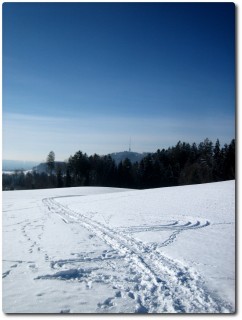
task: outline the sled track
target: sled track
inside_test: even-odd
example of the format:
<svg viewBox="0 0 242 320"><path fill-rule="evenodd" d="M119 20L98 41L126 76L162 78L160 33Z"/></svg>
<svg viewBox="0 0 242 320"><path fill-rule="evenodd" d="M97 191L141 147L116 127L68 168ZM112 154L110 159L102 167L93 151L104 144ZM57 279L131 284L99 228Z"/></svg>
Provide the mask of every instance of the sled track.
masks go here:
<svg viewBox="0 0 242 320"><path fill-rule="evenodd" d="M137 303L137 312L162 313L225 313L233 312L232 307L221 300L211 295L204 286L202 280L196 272L164 256L153 246L149 246L131 237L124 232L112 229L102 223L94 221L85 215L70 209L57 202L58 197L46 198L42 200L50 213L58 214L64 218L66 222L74 222L78 223L97 236L103 241L119 252L139 276L139 282L134 293L131 292ZM183 228L189 227L191 223L187 223ZM173 223L170 227L176 225L179 223ZM166 241L173 241L173 239L169 239Z"/></svg>

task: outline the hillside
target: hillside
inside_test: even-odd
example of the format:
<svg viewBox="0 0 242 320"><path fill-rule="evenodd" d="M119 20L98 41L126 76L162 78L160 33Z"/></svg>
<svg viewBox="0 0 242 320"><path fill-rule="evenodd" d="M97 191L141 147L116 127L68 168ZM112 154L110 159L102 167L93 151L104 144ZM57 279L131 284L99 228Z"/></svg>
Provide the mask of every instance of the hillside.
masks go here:
<svg viewBox="0 0 242 320"><path fill-rule="evenodd" d="M140 153L129 151L124 151L122 152L111 153L110 155L111 157L115 162L116 164L120 164L119 163L127 158L131 161L131 163L139 162L149 153Z"/></svg>
<svg viewBox="0 0 242 320"><path fill-rule="evenodd" d="M50 172L48 170L48 166L46 162L45 163L41 163L36 166L33 167L32 170L38 173L46 173ZM56 171L55 169L57 168L59 168L63 171L65 171L66 167L66 163L64 162L59 161L55 161L55 168L53 171L54 174Z"/></svg>
<svg viewBox="0 0 242 320"><path fill-rule="evenodd" d="M19 191L7 191L3 193L3 309L5 313L42 313L207 313L229 313L235 311L235 181L178 187L162 188L138 191L124 189L88 187Z"/></svg>
<svg viewBox="0 0 242 320"><path fill-rule="evenodd" d="M131 163L139 162L149 153L140 153L128 151L122 151L124 152L119 152L111 153L110 155L111 157L115 162L118 166L119 163L127 158L131 161ZM48 172L47 163L41 163L33 167L33 170L39 173L45 172L46 173ZM56 161L55 162L56 167L60 166L63 170L65 168L66 162Z"/></svg>

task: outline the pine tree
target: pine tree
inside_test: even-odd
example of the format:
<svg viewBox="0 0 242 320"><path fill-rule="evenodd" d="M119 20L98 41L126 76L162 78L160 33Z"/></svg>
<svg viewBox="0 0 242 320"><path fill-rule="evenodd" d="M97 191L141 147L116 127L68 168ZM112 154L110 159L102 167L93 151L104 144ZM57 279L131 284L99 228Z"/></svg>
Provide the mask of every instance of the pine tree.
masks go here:
<svg viewBox="0 0 242 320"><path fill-rule="evenodd" d="M222 177L223 165L223 155L221 151L219 139L217 139L215 145L213 152L213 177L214 181L220 181Z"/></svg>
<svg viewBox="0 0 242 320"><path fill-rule="evenodd" d="M63 180L61 167L58 167L57 170L57 188L62 188L63 186Z"/></svg>
<svg viewBox="0 0 242 320"><path fill-rule="evenodd" d="M49 154L48 154L46 162L47 162L48 172L49 170L50 174L51 176L55 167L55 153L52 151L51 150Z"/></svg>
<svg viewBox="0 0 242 320"><path fill-rule="evenodd" d="M71 187L72 185L72 178L71 177L69 168L68 167L66 171L65 182L65 186L67 187Z"/></svg>

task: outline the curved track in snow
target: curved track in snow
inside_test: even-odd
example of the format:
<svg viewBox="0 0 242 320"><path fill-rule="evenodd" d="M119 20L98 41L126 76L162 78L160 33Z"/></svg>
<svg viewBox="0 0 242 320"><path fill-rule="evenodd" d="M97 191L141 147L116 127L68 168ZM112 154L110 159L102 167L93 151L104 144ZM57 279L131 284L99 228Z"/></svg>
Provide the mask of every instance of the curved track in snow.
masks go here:
<svg viewBox="0 0 242 320"><path fill-rule="evenodd" d="M123 232L135 233L149 231L167 231L171 230L172 231L177 230L181 231L185 230L202 228L207 226L210 225L209 221L203 221L205 222L200 221L192 222L189 221L185 223L180 221L176 221L173 223L159 225L141 226L135 226L119 228L119 229L125 231Z"/></svg>
<svg viewBox="0 0 242 320"><path fill-rule="evenodd" d="M61 204L57 201L58 197L43 199L43 202L48 209L49 213L57 214L61 216L66 223L73 222L80 224L118 252L121 257L135 270L136 276L136 285L128 293L129 297L136 301L136 312L162 313L166 312L171 313L210 313L231 312L232 308L221 300L211 295L204 286L202 280L196 272L179 263L168 258L160 253L155 245L147 245L142 242L135 239L127 234L127 230L123 229L112 229L106 225L96 221L85 215L75 211ZM202 221L181 223L176 220L174 223L156 226L148 226L130 227L128 232L132 233L144 231L167 230L173 230L172 234L161 246L167 245L173 241L178 233L187 229L193 229L209 226L209 221Z"/></svg>

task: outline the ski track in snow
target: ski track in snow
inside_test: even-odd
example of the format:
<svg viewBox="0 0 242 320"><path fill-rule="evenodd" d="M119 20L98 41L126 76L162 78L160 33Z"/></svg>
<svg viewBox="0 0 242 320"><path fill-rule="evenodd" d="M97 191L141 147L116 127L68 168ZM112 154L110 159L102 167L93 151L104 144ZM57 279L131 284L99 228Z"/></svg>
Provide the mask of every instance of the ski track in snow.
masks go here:
<svg viewBox="0 0 242 320"><path fill-rule="evenodd" d="M48 214L58 214L65 223L77 223L84 227L91 233L90 237L97 236L113 249L108 251L99 257L94 257L90 256L86 257L81 256L76 259L64 259L57 261L50 261L51 268L55 271L64 266L70 268L55 273L38 276L36 280L46 279L73 280L81 280L85 279L86 284L91 287L93 281L107 283L112 282L113 288L118 290L113 297L109 297L97 306L97 312L111 312L116 300L126 296L134 300L136 305L135 312L140 313L211 313L232 312L232 307L228 304L217 297L208 292L202 280L196 272L196 271L168 258L159 252L156 248L166 246L172 243L176 238L179 233L186 231L209 226L209 221L189 221L184 223L177 221L164 225L148 226L136 226L124 228L111 228L86 216L63 205L58 202L58 197L46 198L42 200L48 211ZM116 261L122 261L128 265L128 269L125 273L119 272L117 277L112 277L112 279L106 275L102 275L95 273L98 268L86 268L76 267L76 263L95 261L105 261L114 269ZM166 230L173 232L168 238L160 244L155 243L147 244L133 238L130 234L145 231L161 231ZM70 309L60 311L63 313L69 313ZM28 224L23 229L24 233ZM75 263L75 268L73 268L73 263Z"/></svg>

